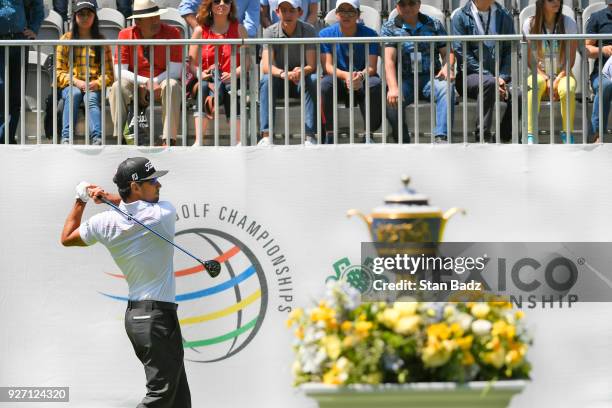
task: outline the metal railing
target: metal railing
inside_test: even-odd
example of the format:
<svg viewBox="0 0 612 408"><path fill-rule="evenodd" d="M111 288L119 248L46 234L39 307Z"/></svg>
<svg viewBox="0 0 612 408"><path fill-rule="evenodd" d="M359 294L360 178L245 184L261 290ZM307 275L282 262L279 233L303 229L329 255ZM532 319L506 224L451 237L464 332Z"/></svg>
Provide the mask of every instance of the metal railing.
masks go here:
<svg viewBox="0 0 612 408"><path fill-rule="evenodd" d="M481 124L485 108L483 104L483 41L509 42L511 46L511 99L516 102L512 104L512 143L526 142L527 120L520 121L520 112L527 113L528 73L537 79L536 66L527 62L528 40L533 44L537 41L550 40L550 35L489 35L484 36L452 36L408 37L266 39L206 40L136 40L127 42L115 40L82 40L0 41L0 45L5 51L5 83L16 80L21 81L21 122L18 130L21 143L42 143L42 113L43 91L52 94L52 144L58 143L57 96L57 60L46 75L50 76L51 89L43 89L42 82L43 69L41 47L62 45L70 47L70 85L74 84L72 47L116 46L120 49L131 45L134 71L138 71L137 45L148 47L152 61L155 54L155 45L164 46L166 66L170 60L170 47L177 46L182 48L181 101L172 101L170 91L166 92L166 106L171 107L180 102L180 127L177 131L177 145L187 146L196 134L189 129L188 111L195 111L203 124L204 104L202 86L207 86L202 79L202 66L198 64L196 76L200 91L195 99L188 100L186 89L188 65L186 57L190 45L231 45L231 59L229 132L220 117L220 75L213 75L214 103L212 144L216 146L223 144L235 145L239 138L243 145L256 145L259 133L259 118L258 97L260 70L257 53L258 47L283 46L283 55L286 69L289 52L301 52L300 67L305 68L304 51L306 45L316 45L316 139L320 144L326 141L356 143L360 134L368 141L372 137L383 143L403 143L402 121L407 121L415 143L434 142L435 113L434 70L434 43L446 43L449 51L453 43L462 43L464 51L468 43L478 43L479 77L478 119ZM381 81L381 101L372 101L369 75L364 77L365 113L363 129L356 129L354 113L355 101L353 92L349 92L348 109L348 132L342 132L338 125L339 111L336 72L332 72L334 89L332 101L321 101L321 82L323 75L320 46L324 44L348 44L350 84L352 89L354 47L358 44L378 43L381 51L377 73ZM431 95L428 101L419 100L419 87L414 86L413 118L405 117L402 81L402 46L404 42L429 43ZM271 143L306 143L304 75L299 78L299 119L292 116L289 94L289 80L286 75L283 83L284 111L284 128L282 134L274 133L273 96L273 81L269 81L268 116ZM584 51L584 40L596 40L599 46L599 89L602 90L602 41L612 37L608 35L555 35L554 39L565 40L565 57L569 63L569 40L578 40L578 52L582 53L581 66L576 81L580 81L582 92L578 101L582 103L582 143L588 143L589 128L587 114L589 102L588 60ZM398 141L388 139L385 62L384 50L385 44L395 44L397 48L397 76L400 94L398 104ZM454 129L458 123L452 123L452 98L447 98L447 137L449 143L486 142L482 125L474 139L468 127L470 107L468 100L466 81L467 75L462 75L463 94L460 101L462 126L460 130ZM26 133L26 77L34 77L27 71L26 51L30 46L35 48L36 107L30 111L35 113L35 138ZM156 135L160 133L161 126L155 126L155 100L153 88L149 86L149 135L138 135L138 126L134 126L135 146L144 141L149 147L157 144ZM9 76L9 47L20 47L20 76L16 79ZM101 131L102 144L110 144L106 122L106 85L102 80ZM322 104L333 103L333 128L328 130L330 138L326 138L322 114ZM495 143L501 143L500 129L502 101L496 91L495 101ZM550 90L548 134L550 143L555 143L555 126L552 88ZM537 80L534 79L533 102L534 134L544 129L538 125ZM382 123L380 129L371 129L370 114L372 109L381 109ZM603 142L603 92L599 92L599 143ZM75 132L71 106L73 102L71 93L67 103L70 110L69 143L75 144ZM429 129L421 130L421 107L429 105ZM84 144L89 144L89 106L85 103L85 119ZM496 45L494 55L496 84L499 76L500 47ZM249 69L238 78L236 74L237 56ZM4 93L4 117L9 118L9 91ZM446 94L455 93L455 84L446 78ZM566 106L566 127L571 133L573 124L569 123L569 102ZM415 55L414 81L418 81L418 59ZM115 61L119 68L115 81L121 82L121 61ZM113 124L116 134L126 118L119 118L118 123ZM467 72L466 58L455 67ZM138 98L134 97L132 102L135 115L138 111ZM219 48L215 50L215 67L219 66ZM333 47L333 67L337 66L337 54ZM291 132L292 123L300 125L298 132ZM169 131L164 135L167 146L171 144ZM169 107L161 120L169 120ZM564 80L569 93L569 75ZM122 137L117 137L116 144L123 144ZM102 64L102 77L108 68ZM198 138L200 145L204 144L204 136ZM272 60L270 56L268 71L271 72ZM139 84L134 80L134 95ZM449 62L449 52L442 64ZM523 94L521 107L517 102ZM366 65L369 57L366 45ZM197 55L201 61L201 46ZM149 75L153 77L153 66ZM242 120L238 127L238 116Z"/></svg>

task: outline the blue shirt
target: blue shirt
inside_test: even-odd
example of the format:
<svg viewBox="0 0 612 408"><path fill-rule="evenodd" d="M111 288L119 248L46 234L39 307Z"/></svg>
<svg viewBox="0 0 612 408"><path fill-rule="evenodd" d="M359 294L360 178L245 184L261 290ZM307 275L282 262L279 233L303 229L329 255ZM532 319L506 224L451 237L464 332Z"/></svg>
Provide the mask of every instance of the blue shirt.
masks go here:
<svg viewBox="0 0 612 408"><path fill-rule="evenodd" d="M236 0L237 16L238 20L245 28L249 37L253 38L257 36L257 30L260 24L260 6L258 0ZM189 14L196 14L201 3L201 0L181 0L178 10L182 16Z"/></svg>
<svg viewBox="0 0 612 408"><path fill-rule="evenodd" d="M337 68L344 71L349 71L349 44L336 44L337 60ZM353 44L353 70L364 70L367 65L365 59L365 44ZM341 31L339 23L335 23L319 32L319 37L326 38L336 38L344 36ZM357 31L353 37L378 37L377 32L370 28L362 24L357 24ZM378 43L369 43L369 52L370 56L376 55L377 57L380 53L380 47ZM326 54L333 54L332 45L323 43L321 46L321 53Z"/></svg>
<svg viewBox="0 0 612 408"><path fill-rule="evenodd" d="M612 10L607 5L606 8L596 12L597 13L592 14L588 22L585 32L587 34L608 34L612 33ZM594 63L593 70L591 74L592 79L594 75L598 75L599 69L599 65L598 58L594 58ZM612 45L612 39L602 39L602 46ZM602 64L605 64L609 57L605 56L602 52Z"/></svg>
<svg viewBox="0 0 612 408"><path fill-rule="evenodd" d="M419 13L416 27L405 24L401 17L397 16L393 21L389 20L385 22L381 30L381 35L389 37L398 36L446 36L446 31L440 21L423 14ZM402 46L402 70L403 80L409 80L413 79L412 60L414 57L414 42L405 42ZM421 53L421 59L419 62L419 72L423 74L429 74L430 70L430 43L420 42L417 46L417 52ZM441 64L439 58L439 50L446 47L446 43L437 41L434 45L434 72L437 73L441 68ZM399 43L385 43L385 47L391 47L396 48Z"/></svg>
<svg viewBox="0 0 612 408"><path fill-rule="evenodd" d="M279 18L276 12L277 7L278 9L279 0L260 0L260 4L263 6L270 6L270 16L272 24L273 24L279 21ZM315 4L319 2L319 0L301 0L301 8L303 12L302 16L299 18L303 21L306 21L309 15L309 10L310 4Z"/></svg>
<svg viewBox="0 0 612 408"><path fill-rule="evenodd" d="M0 35L17 34L23 32L26 27L37 33L44 18L44 8L42 0L26 0L24 5L24 0L0 0ZM27 7L28 13L26 14L26 9Z"/></svg>

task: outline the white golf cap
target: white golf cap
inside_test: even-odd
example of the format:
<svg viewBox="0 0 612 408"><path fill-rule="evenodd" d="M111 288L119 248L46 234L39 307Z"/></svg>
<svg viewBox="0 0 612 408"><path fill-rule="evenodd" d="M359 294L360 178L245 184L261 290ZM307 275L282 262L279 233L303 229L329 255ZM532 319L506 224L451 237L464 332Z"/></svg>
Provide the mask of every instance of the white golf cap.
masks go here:
<svg viewBox="0 0 612 408"><path fill-rule="evenodd" d="M280 0L278 4L278 6L279 8L282 3L287 3L291 5L292 7L297 8L301 8L302 5L301 0Z"/></svg>
<svg viewBox="0 0 612 408"><path fill-rule="evenodd" d="M336 10L343 4L348 4L350 5L357 10L359 10L360 6L359 0L338 0L336 4Z"/></svg>

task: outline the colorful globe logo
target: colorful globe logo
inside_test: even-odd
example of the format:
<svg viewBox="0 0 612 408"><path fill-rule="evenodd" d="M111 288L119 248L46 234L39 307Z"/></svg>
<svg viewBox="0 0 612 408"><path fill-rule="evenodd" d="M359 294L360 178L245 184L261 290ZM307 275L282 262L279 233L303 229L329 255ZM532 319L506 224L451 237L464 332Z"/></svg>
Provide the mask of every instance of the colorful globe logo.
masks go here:
<svg viewBox="0 0 612 408"><path fill-rule="evenodd" d="M201 265L180 251L174 250L174 265L176 280L176 301L179 305L178 312L183 338L186 360L205 363L220 361L229 358L242 350L251 342L258 332L262 324L266 313L268 301L268 290L263 268L254 254L245 244L233 236L222 231L206 228L197 228L180 231L175 234L175 242L201 259L216 259L222 264L222 272L217 278L210 278ZM103 294L114 299L127 301L127 298ZM113 274L114 277L123 278L122 275Z"/></svg>

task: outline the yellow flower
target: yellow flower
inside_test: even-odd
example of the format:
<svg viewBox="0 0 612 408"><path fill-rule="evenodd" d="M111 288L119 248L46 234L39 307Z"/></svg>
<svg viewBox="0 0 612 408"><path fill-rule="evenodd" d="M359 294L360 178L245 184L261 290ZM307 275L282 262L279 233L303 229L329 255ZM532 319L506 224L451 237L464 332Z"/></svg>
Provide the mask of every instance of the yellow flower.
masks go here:
<svg viewBox="0 0 612 408"><path fill-rule="evenodd" d="M360 321L355 324L355 331L358 336L362 338L364 338L368 336L370 331L373 326L372 322L362 321Z"/></svg>
<svg viewBox="0 0 612 408"><path fill-rule="evenodd" d="M296 337L301 340L304 338L304 328L301 326L299 326L294 332L295 337Z"/></svg>
<svg viewBox="0 0 612 408"><path fill-rule="evenodd" d="M445 347L439 342L435 341L436 342L429 343L423 350L422 355L422 359L426 367L430 367L432 368L441 366L447 363L451 356L452 352L449 348Z"/></svg>
<svg viewBox="0 0 612 408"><path fill-rule="evenodd" d="M286 324L288 328L299 322L302 318L304 313L302 308L297 308L290 312L287 321L286 319Z"/></svg>
<svg viewBox="0 0 612 408"><path fill-rule="evenodd" d="M356 336L348 336L343 339L342 344L343 348L349 348L353 346L356 342L358 340L354 337Z"/></svg>
<svg viewBox="0 0 612 408"><path fill-rule="evenodd" d="M432 337L437 338L443 340L449 339L451 334L451 330L449 326L445 323L438 323L430 325L427 329L427 333L428 337Z"/></svg>
<svg viewBox="0 0 612 408"><path fill-rule="evenodd" d="M505 351L503 347L499 347L490 352L485 352L483 357L483 361L497 368L501 368L504 364L505 360Z"/></svg>
<svg viewBox="0 0 612 408"><path fill-rule="evenodd" d="M348 332L352 329L353 325L352 322L348 321L344 321L340 326L341 330L346 333L347 332Z"/></svg>
<svg viewBox="0 0 612 408"><path fill-rule="evenodd" d="M324 337L321 341L322 346L324 347L327 354L331 360L336 360L340 356L341 350L341 343L339 338L335 335L330 335Z"/></svg>
<svg viewBox="0 0 612 408"><path fill-rule="evenodd" d="M515 318L518 320L522 319L523 317L524 319L524 312L519 310L515 312Z"/></svg>
<svg viewBox="0 0 612 408"><path fill-rule="evenodd" d="M396 324L400 317L400 314L398 310L391 308L387 308L381 313L377 316L378 320L386 326L390 328L393 328Z"/></svg>
<svg viewBox="0 0 612 408"><path fill-rule="evenodd" d="M340 385L344 383L348 378L348 373L350 366L349 362L346 358L342 357L336 362L333 365L323 376L323 381L325 384Z"/></svg>
<svg viewBox="0 0 612 408"><path fill-rule="evenodd" d="M407 316L402 318L398 320L394 327L394 331L399 334L406 335L416 332L421 321L421 317L417 316Z"/></svg>
<svg viewBox="0 0 612 408"><path fill-rule="evenodd" d="M465 351L470 349L472 345L473 341L473 337L474 336L471 335L459 338L455 340L459 348L460 348Z"/></svg>
<svg viewBox="0 0 612 408"><path fill-rule="evenodd" d="M490 311L490 306L485 303L475 303L471 308L471 314L477 318L478 319L483 319L487 316Z"/></svg>
<svg viewBox="0 0 612 408"><path fill-rule="evenodd" d="M475 361L474 357L471 352L467 351L466 350L463 354L463 358L462 359L461 364L467 366L471 365L475 363Z"/></svg>
<svg viewBox="0 0 612 408"><path fill-rule="evenodd" d="M493 323L492 334L494 336L506 337L508 339L514 338L516 331L516 329L514 325L509 324L502 320L500 320Z"/></svg>
<svg viewBox="0 0 612 408"><path fill-rule="evenodd" d="M394 303L393 308L399 312L399 316L402 317L411 316L415 314L418 306L418 303L414 302L398 302Z"/></svg>
<svg viewBox="0 0 612 408"><path fill-rule="evenodd" d="M444 318L448 319L456 313L456 307L453 305L448 305L444 307L443 314Z"/></svg>

